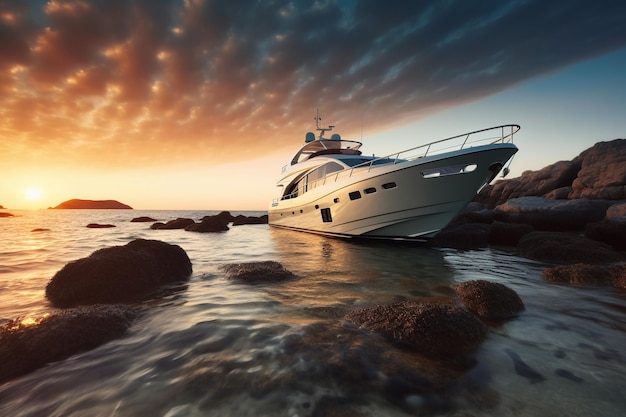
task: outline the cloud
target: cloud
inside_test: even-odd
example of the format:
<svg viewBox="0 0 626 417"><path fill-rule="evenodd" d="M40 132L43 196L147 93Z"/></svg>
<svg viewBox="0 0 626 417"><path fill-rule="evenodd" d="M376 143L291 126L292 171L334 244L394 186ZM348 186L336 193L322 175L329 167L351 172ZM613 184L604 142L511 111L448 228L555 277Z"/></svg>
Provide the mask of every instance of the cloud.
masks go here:
<svg viewBox="0 0 626 417"><path fill-rule="evenodd" d="M337 124L344 136L358 132L362 120L367 120L368 129L382 129L410 121L450 106L488 96L523 81L626 46L626 5L622 2L559 1L410 2L387 0L268 1L258 2L223 0L121 1L54 0L25 2L13 1L0 3L0 163L16 159L34 163L53 161L60 164L89 161L91 165L138 166L203 160L210 164L250 158L278 147L294 147L312 126L315 108L319 107L326 117L323 124Z"/></svg>

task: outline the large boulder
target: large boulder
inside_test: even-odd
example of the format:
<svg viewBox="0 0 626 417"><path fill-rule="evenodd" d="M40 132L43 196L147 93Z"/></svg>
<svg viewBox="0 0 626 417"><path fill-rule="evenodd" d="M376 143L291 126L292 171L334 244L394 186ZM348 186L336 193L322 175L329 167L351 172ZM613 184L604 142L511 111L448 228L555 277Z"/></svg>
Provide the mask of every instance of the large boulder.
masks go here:
<svg viewBox="0 0 626 417"><path fill-rule="evenodd" d="M281 264L275 261L261 261L257 262L239 263L222 265L220 269L225 272L228 279L250 284L265 283L274 283L296 278L295 274L288 270Z"/></svg>
<svg viewBox="0 0 626 417"><path fill-rule="evenodd" d="M619 139L608 142L598 142L591 148L586 150L579 155L581 162L581 168L572 184L572 191L569 196L570 199L584 198L591 199L604 199L617 200L626 199L626 139Z"/></svg>
<svg viewBox="0 0 626 417"><path fill-rule="evenodd" d="M268 215L264 215L256 217L257 216L249 216L239 215L234 218L232 225L235 226L253 224L268 224Z"/></svg>
<svg viewBox="0 0 626 417"><path fill-rule="evenodd" d="M475 314L482 319L498 321L505 320L515 317L525 308L522 300L515 291L502 284L483 280L473 280L454 285L452 287L458 295L462 303L467 307Z"/></svg>
<svg viewBox="0 0 626 417"><path fill-rule="evenodd" d="M531 225L514 223L508 223L496 221L490 225L489 230L488 239L490 244L509 246L517 246L521 238L527 234L535 230Z"/></svg>
<svg viewBox="0 0 626 417"><path fill-rule="evenodd" d="M571 265L563 265L545 269L542 276L547 280L560 283L613 286L621 288L626 288L626 264L622 264L606 266L602 265L592 265L579 263Z"/></svg>
<svg viewBox="0 0 626 417"><path fill-rule="evenodd" d="M590 239L606 243L618 250L626 250L626 218L618 217L606 218L600 222L587 224L585 231L585 235Z"/></svg>
<svg viewBox="0 0 626 417"><path fill-rule="evenodd" d="M408 346L425 355L438 358L453 357L468 353L478 347L485 339L487 335L487 328L466 308L444 303L440 304L407 301L386 305L379 305L350 312L346 316L347 320L361 327L380 334L398 343Z"/></svg>
<svg viewBox="0 0 626 417"><path fill-rule="evenodd" d="M131 303L145 300L151 297L165 286L186 281L192 272L191 262L184 250L178 246L154 240L137 239L125 245L106 248L94 252L89 256L69 263L56 273L46 287L46 296L56 307L69 307L88 304L111 303Z"/></svg>
<svg viewBox="0 0 626 417"><path fill-rule="evenodd" d="M569 186L570 187L578 172L581 164L579 158L572 161L560 161L546 167L538 171L526 171L518 178L498 181L492 185L483 188L474 201L480 202L490 207L494 207L505 202L510 199L527 196L542 196L554 190Z"/></svg>
<svg viewBox="0 0 626 417"><path fill-rule="evenodd" d="M228 223L231 221L225 216L216 215L214 216L204 216L200 223L192 223L185 227L185 231L190 231L204 233L229 231Z"/></svg>
<svg viewBox="0 0 626 417"><path fill-rule="evenodd" d="M610 246L601 242L597 242L581 236L564 233L548 232L533 232L522 237L518 245L518 252L524 257L545 262L562 263L567 264L583 262L593 264L618 262L622 260L622 255Z"/></svg>
<svg viewBox="0 0 626 417"><path fill-rule="evenodd" d="M607 210L606 217L610 219L616 219L623 218L623 220L626 220L626 202L620 202L610 206Z"/></svg>
<svg viewBox="0 0 626 417"><path fill-rule="evenodd" d="M608 208L613 203L606 200L553 200L541 197L522 197L510 200L496 207L495 211L498 219L507 222L528 224L539 230L559 231L584 230L586 223L601 221L605 216Z"/></svg>
<svg viewBox="0 0 626 417"><path fill-rule="evenodd" d="M93 305L69 309L58 312L40 319L27 322L17 319L4 324L0 328L0 383L25 374L43 366L48 363L65 359L77 353L89 350L121 336L130 326L137 315L137 310L125 305Z"/></svg>
<svg viewBox="0 0 626 417"><path fill-rule="evenodd" d="M483 188L474 201L486 204L490 207L494 207L505 202L510 199L528 196L542 196L557 199L584 199L607 200L626 200L626 139L617 139L608 142L599 142L579 155L571 161L561 161L543 168L538 171L525 171L520 177L499 181L490 186Z"/></svg>

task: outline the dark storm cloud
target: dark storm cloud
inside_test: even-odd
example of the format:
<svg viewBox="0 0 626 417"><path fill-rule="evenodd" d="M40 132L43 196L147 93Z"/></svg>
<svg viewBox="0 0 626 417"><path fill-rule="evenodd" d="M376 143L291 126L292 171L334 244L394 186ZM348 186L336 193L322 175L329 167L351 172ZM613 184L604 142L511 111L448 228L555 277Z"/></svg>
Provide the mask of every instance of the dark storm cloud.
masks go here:
<svg viewBox="0 0 626 417"><path fill-rule="evenodd" d="M77 0L40 2L0 2L0 136L3 155L10 155L18 149L38 149L34 154L66 160L80 158L111 163L127 155L137 164L234 154L236 158L247 158L281 139L297 143L304 130L310 128L316 106L328 116L324 122L335 122L346 132L355 131L364 116L371 128L382 128L416 119L430 112L490 95L522 81L626 46L626 4L620 1L447 1L429 2L364 0L354 1L212 1L208 0L166 1Z"/></svg>

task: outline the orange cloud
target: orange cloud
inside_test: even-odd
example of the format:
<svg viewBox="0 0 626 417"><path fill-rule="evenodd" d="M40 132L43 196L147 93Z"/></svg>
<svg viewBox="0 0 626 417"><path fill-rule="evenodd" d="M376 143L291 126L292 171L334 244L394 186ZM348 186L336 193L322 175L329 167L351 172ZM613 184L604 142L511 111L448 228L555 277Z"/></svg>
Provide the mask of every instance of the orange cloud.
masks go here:
<svg viewBox="0 0 626 417"><path fill-rule="evenodd" d="M292 148L313 124L312 116L317 106L328 116L324 124L337 124L344 136L357 133L364 118L370 130L382 129L458 103L484 97L529 78L626 45L623 27L626 7L621 2L591 11L572 2L533 3L503 2L476 5L461 1L431 4L399 1L394 4L379 1L294 3L288 1L245 3L226 1L118 1L56 0L47 2L3 2L0 6L0 140L0 167L18 159L24 163L68 164L85 163L109 167L145 166L201 160L209 164L255 157L278 147Z"/></svg>

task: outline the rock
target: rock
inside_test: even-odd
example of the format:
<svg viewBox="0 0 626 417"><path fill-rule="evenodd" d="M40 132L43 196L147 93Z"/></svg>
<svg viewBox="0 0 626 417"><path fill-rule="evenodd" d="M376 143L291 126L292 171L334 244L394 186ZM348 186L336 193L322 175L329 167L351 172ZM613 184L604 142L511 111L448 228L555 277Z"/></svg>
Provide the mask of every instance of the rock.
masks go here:
<svg viewBox="0 0 626 417"><path fill-rule="evenodd" d="M543 276L547 281L562 283L591 285L612 286L622 288L626 288L626 264L613 265L609 266L593 265L579 263L571 265L565 265L548 268L543 271Z"/></svg>
<svg viewBox="0 0 626 417"><path fill-rule="evenodd" d="M105 224L91 223L86 226L88 228L113 228L117 226L110 224Z"/></svg>
<svg viewBox="0 0 626 417"><path fill-rule="evenodd" d="M10 213L6 212L1 212L0 214L0 218L5 217L13 217L14 215Z"/></svg>
<svg viewBox="0 0 626 417"><path fill-rule="evenodd" d="M468 309L449 304L438 304L407 301L386 305L378 305L373 307L352 311L346 316L347 320L361 327L380 334L398 343L406 345L425 355L439 358L444 357L452 357L467 353L475 349L483 342L487 335L487 329Z"/></svg>
<svg viewBox="0 0 626 417"><path fill-rule="evenodd" d="M145 300L151 297L164 286L187 281L192 271L191 262L183 249L178 246L154 240L137 239L123 246L116 246L97 250L87 257L69 263L56 273L46 287L46 296L56 307L70 307L78 305L108 303L131 303Z"/></svg>
<svg viewBox="0 0 626 417"><path fill-rule="evenodd" d="M608 208L606 214L606 218L612 219L617 218L622 218L626 219L626 202L621 202L612 205Z"/></svg>
<svg viewBox="0 0 626 417"><path fill-rule="evenodd" d="M564 263L577 263L581 262L594 264L603 263L610 263L622 260L622 256L608 245L603 243L594 241L584 237L564 233L546 232L533 232L522 237L518 245L518 252L524 257L545 262Z"/></svg>
<svg viewBox="0 0 626 417"><path fill-rule="evenodd" d="M52 209L132 209L132 207L121 203L115 200L89 200L74 199L63 202Z"/></svg>
<svg viewBox="0 0 626 417"><path fill-rule="evenodd" d="M158 230L165 226L165 223L161 222L156 222L150 226L150 229L154 230Z"/></svg>
<svg viewBox="0 0 626 417"><path fill-rule="evenodd" d="M626 218L614 217L610 218L606 218L600 222L588 224L585 230L585 236L592 240L602 242L610 245L617 250L626 250Z"/></svg>
<svg viewBox="0 0 626 417"><path fill-rule="evenodd" d="M488 237L489 225L473 223L465 224L453 224L449 225L427 242L427 246L432 247L442 247L466 250L486 247L488 243Z"/></svg>
<svg viewBox="0 0 626 417"><path fill-rule="evenodd" d="M65 310L26 324L19 319L13 320L0 326L0 360L3 364L0 368L0 383L7 381L30 372L51 362L63 360L77 353L87 351L123 335L137 316L137 311L129 306L121 305L94 305Z"/></svg>
<svg viewBox="0 0 626 417"><path fill-rule="evenodd" d="M185 228L186 231L190 231L203 233L214 232L222 232L230 230L227 224L231 221L225 216L216 215L214 216L204 216L200 223L194 223L187 226Z"/></svg>
<svg viewBox="0 0 626 417"><path fill-rule="evenodd" d="M297 276L286 269L280 263L273 261L262 261L258 262L253 262L222 265L220 269L226 273L228 279L251 284L262 283L272 283L279 282L295 278Z"/></svg>
<svg viewBox="0 0 626 417"><path fill-rule="evenodd" d="M467 307L475 314L482 319L499 321L509 319L515 317L525 308L521 299L515 291L502 284L483 280L474 280L465 282L452 286L458 295L462 303Z"/></svg>
<svg viewBox="0 0 626 417"><path fill-rule="evenodd" d="M604 218L608 207L613 203L605 200L552 200L541 197L523 197L510 200L496 207L495 211L500 221L528 224L539 230L557 231L584 230L585 225L590 222L597 222Z"/></svg>
<svg viewBox="0 0 626 417"><path fill-rule="evenodd" d="M201 221L207 218L219 218L225 220L227 224L228 223L232 222L235 218L230 212L227 211L223 211L216 215L214 215L204 216L201 220Z"/></svg>
<svg viewBox="0 0 626 417"><path fill-rule="evenodd" d="M526 224L508 223L497 221L490 225L489 230L488 239L490 244L510 246L517 246L521 238L535 229L531 226Z"/></svg>
<svg viewBox="0 0 626 417"><path fill-rule="evenodd" d="M615 200L626 199L626 139L619 139L608 142L598 142L591 148L586 150L579 155L581 162L581 168L572 184L572 191L569 196L570 199L584 198L589 199L606 199Z"/></svg>
<svg viewBox="0 0 626 417"><path fill-rule="evenodd" d="M46 232L51 230L48 228L36 228L30 231L33 232Z"/></svg>
<svg viewBox="0 0 626 417"><path fill-rule="evenodd" d="M538 171L526 171L518 178L498 181L491 186L484 187L474 200L493 208L505 202L510 199L528 196L542 196L554 190L565 187L570 186L575 178L580 168L581 164L579 158L572 161L560 161L546 167Z"/></svg>
<svg viewBox="0 0 626 417"><path fill-rule="evenodd" d="M526 171L518 178L498 181L491 186L483 188L474 201L486 204L490 207L494 207L503 203L510 199L528 196L541 196L557 199L584 199L607 200L626 200L626 139L617 139L609 142L599 142L579 155L571 161L561 161L546 167L538 171Z"/></svg>
<svg viewBox="0 0 626 417"><path fill-rule="evenodd" d="M141 217L132 218L130 222L156 222L156 219L154 219L150 217L145 216L141 216Z"/></svg>
<svg viewBox="0 0 626 417"><path fill-rule="evenodd" d="M515 372L519 375L529 380L529 382L533 384L545 381L546 378L540 373L532 368L525 362L522 359L517 352L507 348L503 351L512 359L514 367Z"/></svg>
<svg viewBox="0 0 626 417"><path fill-rule="evenodd" d="M247 216L239 215L234 218L233 223L232 225L235 226L251 224L268 224L268 215L264 215L256 217L254 216Z"/></svg>
<svg viewBox="0 0 626 417"><path fill-rule="evenodd" d="M164 230L183 229L190 225L195 223L194 219L184 218L177 218L177 219L169 221L165 224L159 223L156 223L151 226L151 229L160 230ZM160 224L158 228L157 227Z"/></svg>

